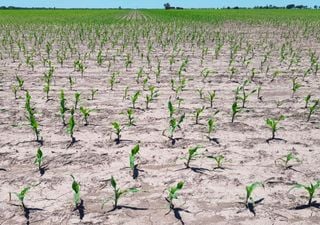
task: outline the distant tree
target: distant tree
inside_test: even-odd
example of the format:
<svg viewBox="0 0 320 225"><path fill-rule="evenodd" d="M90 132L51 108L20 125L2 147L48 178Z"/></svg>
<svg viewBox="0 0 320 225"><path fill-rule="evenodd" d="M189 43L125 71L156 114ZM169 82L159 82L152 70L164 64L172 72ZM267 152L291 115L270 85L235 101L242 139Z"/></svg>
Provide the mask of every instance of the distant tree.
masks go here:
<svg viewBox="0 0 320 225"><path fill-rule="evenodd" d="M165 3L164 6L165 9L167 10L171 8L171 7L170 3Z"/></svg>
<svg viewBox="0 0 320 225"><path fill-rule="evenodd" d="M316 5L314 5L314 9L317 9L319 7Z"/></svg>
<svg viewBox="0 0 320 225"><path fill-rule="evenodd" d="M291 9L295 8L295 4L290 4L286 6L287 9Z"/></svg>

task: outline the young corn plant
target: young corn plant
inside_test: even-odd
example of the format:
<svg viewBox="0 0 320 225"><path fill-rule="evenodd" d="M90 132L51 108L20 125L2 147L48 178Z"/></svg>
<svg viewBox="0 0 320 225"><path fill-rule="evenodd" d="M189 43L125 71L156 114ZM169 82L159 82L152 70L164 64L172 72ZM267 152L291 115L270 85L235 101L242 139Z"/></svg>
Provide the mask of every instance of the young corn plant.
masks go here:
<svg viewBox="0 0 320 225"><path fill-rule="evenodd" d="M116 181L112 175L111 179L111 183L114 193L114 202L112 211L113 210L120 209L121 207L120 208L118 204L120 197L129 192L134 193L135 193L139 191L137 188L131 188L122 190L119 188L118 187Z"/></svg>
<svg viewBox="0 0 320 225"><path fill-rule="evenodd" d="M313 105L309 106L309 112L307 120L308 123L310 121L311 117L315 112L318 107L320 100L320 99L318 99L314 101Z"/></svg>
<svg viewBox="0 0 320 225"><path fill-rule="evenodd" d="M235 101L232 105L231 110L232 108L232 117L231 121L233 124L236 115L241 111L241 108L239 107L237 102Z"/></svg>
<svg viewBox="0 0 320 225"><path fill-rule="evenodd" d="M275 162L275 164L281 163L281 165L285 170L291 168L292 168L293 164L292 166L291 162L296 161L296 162L300 162L299 158L298 158L291 152L286 155L282 157L277 159Z"/></svg>
<svg viewBox="0 0 320 225"><path fill-rule="evenodd" d="M86 126L90 123L88 123L88 118L90 115L90 113L94 110L86 108L81 106L80 109L80 111L82 114L85 122L84 126Z"/></svg>
<svg viewBox="0 0 320 225"><path fill-rule="evenodd" d="M312 95L310 94L309 94L304 98L305 104L305 108L307 109L309 105L309 103L311 99Z"/></svg>
<svg viewBox="0 0 320 225"><path fill-rule="evenodd" d="M119 75L119 72L114 72L109 80L110 88L111 91L113 91L114 85L116 83L116 79Z"/></svg>
<svg viewBox="0 0 320 225"><path fill-rule="evenodd" d="M119 144L120 143L121 133L122 129L120 123L116 121L112 123L112 124L114 131L114 132L116 135L117 136L115 140L116 144Z"/></svg>
<svg viewBox="0 0 320 225"><path fill-rule="evenodd" d="M168 102L169 117L170 118L172 118L174 113L175 113L175 109L171 101Z"/></svg>
<svg viewBox="0 0 320 225"><path fill-rule="evenodd" d="M43 170L42 166L43 160L43 153L40 147L39 147L36 153L36 157L34 163L37 165L41 175L42 173L43 175Z"/></svg>
<svg viewBox="0 0 320 225"><path fill-rule="evenodd" d="M168 201L170 210L169 212L174 209L173 199L174 201L174 199L178 199L178 192L183 188L184 184L183 180L182 182L181 180L176 186L172 187L170 187L168 191L168 195L166 199Z"/></svg>
<svg viewBox="0 0 320 225"><path fill-rule="evenodd" d="M172 145L174 145L176 140L174 137L174 135L176 131L179 127L179 129L181 128L180 124L184 121L185 115L184 113L179 119L178 121L176 118L171 118L169 124L169 136L168 138L172 141Z"/></svg>
<svg viewBox="0 0 320 225"><path fill-rule="evenodd" d="M68 78L69 84L69 89L72 90L74 85L75 85L75 78L74 80L70 74Z"/></svg>
<svg viewBox="0 0 320 225"><path fill-rule="evenodd" d="M184 163L186 167L186 168L190 168L190 162L193 160L199 155L197 151L202 147L200 146L195 146L197 147L190 148L188 151L188 156L183 159L186 159L186 162Z"/></svg>
<svg viewBox="0 0 320 225"><path fill-rule="evenodd" d="M313 203L312 200L313 199L316 192L320 187L320 181L316 181L313 185L311 182L309 186L301 184L297 184L292 188L288 191L291 191L293 189L305 189L309 196L308 201L308 205L309 207L312 206Z"/></svg>
<svg viewBox="0 0 320 225"><path fill-rule="evenodd" d="M71 139L71 144L75 143L76 141L75 137L74 136L74 130L76 123L75 124L74 113L74 109L71 109L70 111L71 115L68 123L67 129L67 133L70 135Z"/></svg>
<svg viewBox="0 0 320 225"><path fill-rule="evenodd" d="M136 174L135 172L137 165L135 163L136 159L136 155L139 153L140 149L140 147L138 143L131 151L129 158L130 167L132 171L132 175L134 179L136 178Z"/></svg>
<svg viewBox="0 0 320 225"><path fill-rule="evenodd" d="M74 176L72 174L71 176L73 180L72 184L73 196L73 200L75 208L78 208L81 201L80 194L80 183L76 181Z"/></svg>
<svg viewBox="0 0 320 225"><path fill-rule="evenodd" d="M208 137L210 138L211 133L216 129L216 120L214 118L210 118L208 121Z"/></svg>
<svg viewBox="0 0 320 225"><path fill-rule="evenodd" d="M33 108L31 106L31 96L27 90L26 94L25 107L27 111L27 115L26 116L28 120L30 125L36 136L36 141L42 143L42 141L40 137L40 132L38 123L35 117L35 112Z"/></svg>
<svg viewBox="0 0 320 225"><path fill-rule="evenodd" d="M141 93L139 92L141 91L139 91L135 92L135 93L132 97L131 95L132 108L135 109L135 106L138 99Z"/></svg>
<svg viewBox="0 0 320 225"><path fill-rule="evenodd" d="M126 100L128 96L129 86L127 86L124 90L123 100Z"/></svg>
<svg viewBox="0 0 320 225"><path fill-rule="evenodd" d="M204 95L203 90L203 88L199 88L201 89L197 89L197 91L199 94L200 101L202 98L203 100L203 93Z"/></svg>
<svg viewBox="0 0 320 225"><path fill-rule="evenodd" d="M23 188L20 192L16 193L16 192L14 193L20 202L22 208L25 209L26 209L26 207L24 201L25 198L31 187L27 187Z"/></svg>
<svg viewBox="0 0 320 225"><path fill-rule="evenodd" d="M236 98L239 99L242 101L242 108L245 108L245 104L247 101L248 97L257 91L256 89L253 90L248 93L246 91L246 86L249 82L247 79L240 88L241 93L242 91L241 95L240 95Z"/></svg>
<svg viewBox="0 0 320 225"><path fill-rule="evenodd" d="M23 88L24 84L24 80L20 77L17 75L16 74L16 79L18 83L18 86L20 90L24 90L24 86Z"/></svg>
<svg viewBox="0 0 320 225"><path fill-rule="evenodd" d="M208 158L213 159L215 161L216 165L217 166L213 169L223 169L222 164L225 160L225 157L222 155L218 155L216 156L208 156Z"/></svg>
<svg viewBox="0 0 320 225"><path fill-rule="evenodd" d="M276 119L274 118L270 118L266 119L266 125L271 129L272 135L271 139L269 140L271 140L275 139L275 135L276 131L280 129L280 127L278 127L279 122L285 119L285 116L281 115L280 117Z"/></svg>
<svg viewBox="0 0 320 225"><path fill-rule="evenodd" d="M131 126L135 126L134 114L134 110L131 108L130 108L128 109L127 110L128 124L126 125Z"/></svg>
<svg viewBox="0 0 320 225"><path fill-rule="evenodd" d="M260 182L257 182L250 184L246 186L246 195L245 204L247 208L250 208L250 206L248 205L253 204L254 206L255 202L252 195L253 195L253 191L258 187L264 187L264 184Z"/></svg>
<svg viewBox="0 0 320 225"><path fill-rule="evenodd" d="M65 113L69 110L66 107L66 101L65 97L64 92L62 89L60 92L60 115L62 120L63 126L66 126L65 117Z"/></svg>
<svg viewBox="0 0 320 225"><path fill-rule="evenodd" d="M213 108L213 102L216 97L216 91L215 90L211 92L208 92L208 99L210 102L210 108Z"/></svg>
<svg viewBox="0 0 320 225"><path fill-rule="evenodd" d="M196 109L195 114L195 124L199 124L199 118L200 116L203 112L205 108L204 106L201 108Z"/></svg>
<svg viewBox="0 0 320 225"><path fill-rule="evenodd" d="M150 104L152 100L151 96L147 94L146 97L146 102L145 100L146 104L146 109L149 109L149 104Z"/></svg>
<svg viewBox="0 0 320 225"><path fill-rule="evenodd" d="M15 101L17 98L18 86L16 85L12 85L11 89L14 95Z"/></svg>
<svg viewBox="0 0 320 225"><path fill-rule="evenodd" d="M75 94L75 102L74 109L77 109L78 105L80 101L80 98L81 94L77 92Z"/></svg>
<svg viewBox="0 0 320 225"><path fill-rule="evenodd" d="M91 100L94 100L94 98L98 91L98 89L91 89Z"/></svg>
<svg viewBox="0 0 320 225"><path fill-rule="evenodd" d="M300 89L302 85L301 84L297 82L297 77L296 77L292 79L292 98L293 98L295 93L296 93L298 89Z"/></svg>

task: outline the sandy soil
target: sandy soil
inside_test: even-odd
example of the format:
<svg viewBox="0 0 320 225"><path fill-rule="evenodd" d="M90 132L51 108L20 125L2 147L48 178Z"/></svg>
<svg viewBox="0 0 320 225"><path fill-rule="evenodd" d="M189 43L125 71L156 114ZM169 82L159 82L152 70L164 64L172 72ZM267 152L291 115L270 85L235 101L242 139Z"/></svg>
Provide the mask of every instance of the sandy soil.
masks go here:
<svg viewBox="0 0 320 225"><path fill-rule="evenodd" d="M1 94L0 141L0 224L136 224L317 224L320 218L320 212L316 203L311 207L303 207L307 202L307 193L302 190L288 191L296 182L306 184L320 179L318 167L320 160L318 152L320 144L319 113L312 115L310 122L306 122L308 110L304 108L304 97L311 92L313 100L319 97L319 75L311 74L302 80L303 74L310 66L309 48L319 56L320 45L311 34L304 36L301 30L295 28L226 23L218 26L204 25L196 27L190 26L182 29L162 26L154 27L144 22L138 26L125 25L102 29L111 40L119 38L119 42L113 45L108 41L103 47L104 62L101 67L96 64L99 43L90 54L90 38L96 38L98 44L101 40L89 29L85 30L83 42L79 41L76 30L70 27L49 29L44 39L53 40L59 36L58 30L70 31L71 39L83 57L88 52L83 76L72 68L78 54L68 55L62 68L56 60L55 53L65 43L67 36L56 40L53 45L52 62L55 67L52 89L49 95L51 101L46 101L43 89L43 73L49 70L42 65L41 58L46 57L44 42L41 46L41 57L37 53L34 57L35 66L34 70L25 64L25 57L20 53L20 59L13 61L9 54L9 49L1 45L2 55L0 77ZM174 145L161 133L169 127L167 104L170 97L175 107L179 105L171 88L171 79L177 80L177 70L188 56L189 62L183 74L187 80L186 88L179 96L184 100L175 117L186 113L186 119L175 135L178 139ZM79 105L94 109L89 118L89 125L85 127L81 113L77 109L75 135L77 142L68 148L70 139L59 115L59 91L64 89L69 109L74 105L74 92L82 93ZM29 90L44 141L42 147L46 172L41 176L34 162L36 151L39 145L25 117L24 100L25 90ZM249 97L245 108L236 117L235 122L231 124L231 106L234 100L234 91L251 73L252 68L256 69L255 79L246 88L251 91L261 84L262 102L255 93ZM110 212L113 201L109 201L101 208L103 201L113 196L110 179L113 175L121 188L138 187L140 192L126 195L118 201L122 208ZM265 182L265 188L257 188L254 192L255 200L264 199L254 207L256 215L244 207L246 185L258 181ZM124 113L131 105L130 97L123 100L124 89L129 86L129 97L138 90L142 91L134 114L136 126L125 126L128 121ZM289 55L283 63L279 63L279 50L286 40L291 40L293 51L301 56L300 62L288 69ZM151 29L149 36L154 43L150 53L151 67L147 61L148 38L136 33L140 53L136 49L132 52L133 42L129 41L123 53L121 42L137 31L145 31ZM78 209L74 211L71 173L80 182L84 211L81 217ZM183 180L185 185L174 202L175 210L167 214L169 207L165 199L168 188ZM285 155L291 150L303 161L286 170L274 164L275 160ZM280 122L281 129L275 135L282 140L265 141L271 136L271 131L265 124L265 119L276 117L282 114L287 118ZM133 180L129 166L129 153L136 143L140 143L140 153L137 160L139 171L138 178ZM145 110L145 96L150 92L143 90L141 81L150 76L148 85L154 85L159 92L157 99L150 103L150 108ZM234 78L229 79L230 43L241 41L242 45L237 53L234 65L237 71ZM17 192L27 186L32 186L25 199L28 215L24 213L14 195L9 200L9 192ZM198 145L204 146L199 151L200 155L190 163L192 169L185 169L184 161L188 149ZM217 129L211 136L217 139L218 143L207 139L207 121L217 110ZM25 79L24 90L18 90L18 99L14 99L11 88L16 82L15 74ZM115 136L111 125L114 120L124 125L120 144L114 143ZM203 88L205 97L209 91L217 90L213 109L207 99L200 99L197 89ZM224 169L215 169L214 161L206 157L219 154L225 155ZM218 31L225 40L218 59L213 55ZM292 98L291 78L296 76L302 85ZM112 91L108 82L113 72L121 72ZM203 81L200 73L205 67L216 72ZM251 62L247 67L242 64L248 45L252 46L247 57L252 56ZM196 126L194 111L202 106L206 107ZM126 72L124 64L127 53L131 53L133 62ZM157 58L161 61L161 82L156 82ZM135 80L137 72L143 66L145 73L139 84ZM163 41L167 33L169 38L167 47L161 48L156 35ZM260 63L267 51L271 55L261 70ZM176 61L170 70L169 57L174 50ZM68 79L70 74L77 82L70 91ZM201 66L202 46L209 48ZM282 74L271 83L272 75L277 69ZM145 18L133 13L122 19ZM94 99L90 101L91 89L99 89ZM197 30L195 41L191 40L191 30ZM25 40L29 51L34 40ZM23 37L18 33L12 33L16 40ZM108 62L113 63L108 72ZM178 44L173 51L173 43ZM41 27L35 31L40 33Z"/></svg>

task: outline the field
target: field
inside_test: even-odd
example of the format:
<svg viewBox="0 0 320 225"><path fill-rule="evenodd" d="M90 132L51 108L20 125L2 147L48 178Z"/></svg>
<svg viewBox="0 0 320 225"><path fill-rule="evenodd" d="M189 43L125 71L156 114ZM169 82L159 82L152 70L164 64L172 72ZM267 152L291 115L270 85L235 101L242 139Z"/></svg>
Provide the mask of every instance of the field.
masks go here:
<svg viewBox="0 0 320 225"><path fill-rule="evenodd" d="M0 14L0 147L0 225L27 224L43 225L56 224L203 224L317 224L320 219L320 197L317 191L320 187L319 163L320 135L319 111L320 85L320 11L314 10L181 10L2 10Z"/></svg>

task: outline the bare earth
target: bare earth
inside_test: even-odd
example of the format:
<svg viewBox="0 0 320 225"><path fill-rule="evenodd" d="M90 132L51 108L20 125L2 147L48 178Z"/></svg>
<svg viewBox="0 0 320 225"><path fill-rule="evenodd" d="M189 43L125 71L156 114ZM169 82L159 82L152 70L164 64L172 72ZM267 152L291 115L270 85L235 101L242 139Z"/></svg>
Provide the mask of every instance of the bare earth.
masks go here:
<svg viewBox="0 0 320 225"><path fill-rule="evenodd" d="M120 38L113 47L110 40L103 47L104 63L98 67L96 60L101 39L88 29L84 34L84 42L78 40L74 30L70 31L70 38L83 57L88 53L84 63L86 67L83 76L72 67L79 54L68 55L62 68L54 57L64 40L54 41L51 61L55 68L50 99L46 101L43 85L43 73L48 71L48 65L44 66L40 57L46 57L45 42L40 46L41 56L37 54L32 58L35 63L34 71L25 64L25 58L21 52L20 59L13 61L3 46L0 75L0 104L1 108L0 127L0 224L12 225L29 223L36 225L63 224L203 224L317 224L320 219L320 212L316 204L312 207L303 207L307 202L307 194L303 189L289 191L295 183L308 184L320 179L318 167L320 160L318 152L320 147L319 112L312 115L310 122L306 122L308 111L305 107L304 97L311 92L313 100L319 97L319 76L311 73L302 81L303 74L309 67L309 48L319 55L320 43L314 41L312 35L304 38L303 31L292 28L230 23L218 25L205 25L181 30L180 41L174 51L172 43L163 49L155 38L162 28L169 33L165 26L151 27L150 39L154 42L150 53L151 63L150 68L146 59L148 38L143 38L141 33L137 37L140 53L132 49L134 45L130 40L122 53L122 41L136 29L144 30L148 25L134 26L118 29L114 26L107 36ZM167 106L169 98L178 109L178 103L171 88L171 79L177 80L177 72L185 58L190 59L185 72L181 72L187 80L185 90L178 96L184 100L174 116L186 114L186 119L175 135L178 139L174 145L162 133L170 127ZM89 125L85 127L81 113L77 110L75 114L76 127L74 135L78 141L69 148L70 138L62 124L59 112L59 93L64 89L68 108L73 107L75 91L81 93L80 105L94 110L89 117ZM29 91L44 142L42 147L46 169L41 177L34 161L36 151L39 145L25 117L25 90ZM235 122L231 124L231 106L234 101L234 90L251 75L252 67L256 69L256 76L246 89L253 90L261 83L262 101L257 98L257 92L250 96L245 108L235 117ZM102 209L102 203L113 195L110 179L111 175L115 177L120 188L138 187L140 191L120 198L121 209L109 212L112 208L112 201L108 201ZM293 50L301 55L301 61L288 69L289 55L283 64L279 62L279 50L286 41L286 35L292 42ZM256 215L245 208L245 186L256 181L265 182L265 188L257 188L254 192L255 199L264 199L254 207ZM74 210L71 173L80 182L84 213L82 220L78 210ZM303 161L286 170L275 164L275 160L285 155L291 150ZM184 180L185 186L174 201L176 209L168 214L167 189ZM282 140L265 141L272 135L264 119L277 117L282 114L287 118L279 123L281 128L275 135ZM140 152L137 162L140 170L137 179L133 179L129 166L129 152L139 142ZM125 111L132 106L130 98L138 90L142 91L135 110L136 126L124 126L128 121ZM237 71L234 77L230 80L229 60L231 39L239 43L242 36L242 45L238 51L233 65ZM154 85L159 92L159 97L150 104L150 108L146 110L145 97L150 91L142 89L143 81L149 75L148 85ZM27 186L32 186L24 201L29 210L27 219L14 193L9 200L9 192L17 192ZM197 145L204 146L199 151L200 155L190 163L192 169L186 169L184 164L188 149ZM217 129L211 134L218 142L207 140L207 121L217 111ZM215 35L217 31L226 39L217 60L214 55ZM123 127L120 144L115 144L112 121L119 121ZM15 100L11 88L16 82L16 74L24 79L24 90L18 90L18 99ZM224 169L215 169L215 162L206 156L225 155ZM292 97L291 80L295 75L303 86ZM192 45L190 33L193 28L205 39L205 43L197 45L198 35ZM112 91L108 82L113 72L121 72ZM194 111L202 106L206 106L197 126L195 122ZM208 91L216 90L216 97L212 109L207 99ZM45 37L47 41L60 36L52 26ZM159 84L155 79L157 60L161 61L161 76ZM215 71L203 82L200 73L205 68ZM131 53L133 62L127 71L124 64L127 53ZM267 51L271 51L265 66L260 70L260 62ZM139 83L135 81L138 70L143 67L144 74ZM92 53L89 46L90 37L96 39L97 44ZM253 57L248 67L242 64L244 55ZM122 19L147 19L133 13ZM173 51L177 55L170 71L169 59ZM73 90L69 89L69 74L76 80ZM202 46L207 47L208 51L201 66ZM92 89L99 89L94 99L90 101ZM272 75L277 70L282 72L271 83ZM129 86L128 97L123 101L124 89ZM205 98L200 100L198 91L202 87ZM25 40L28 49L32 49L33 41ZM246 55L246 49L250 44L253 48ZM23 34L12 34L18 39ZM169 38L176 41L173 33ZM66 115L67 122L70 115L69 111ZM112 64L108 72L108 62ZM60 28L68 32L68 28Z"/></svg>

